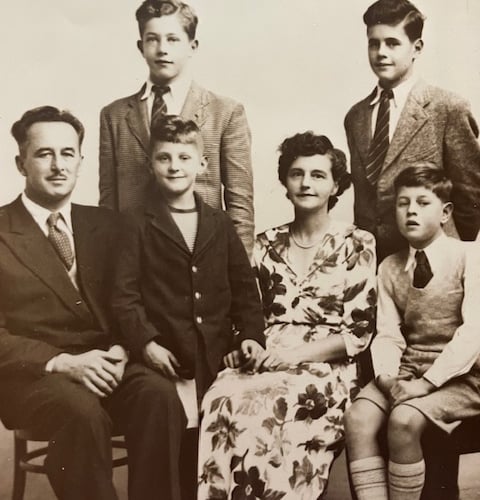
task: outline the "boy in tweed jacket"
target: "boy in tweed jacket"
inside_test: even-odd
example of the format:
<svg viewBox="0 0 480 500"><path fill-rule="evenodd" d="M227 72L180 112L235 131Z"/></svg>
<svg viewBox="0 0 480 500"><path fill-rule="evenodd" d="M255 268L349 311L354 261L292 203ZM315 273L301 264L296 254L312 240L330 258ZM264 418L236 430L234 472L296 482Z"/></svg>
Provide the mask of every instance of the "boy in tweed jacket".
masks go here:
<svg viewBox="0 0 480 500"><path fill-rule="evenodd" d="M447 234L458 236L463 240L474 240L480 227L480 147L478 141L479 130L466 101L455 94L423 82L414 72L414 62L421 54L423 47L422 34L424 18L417 8L407 0L379 0L370 6L364 14L364 21L367 27L369 63L379 83L370 95L353 106L346 115L345 124L351 159L351 169L355 195L354 216L356 225L375 234L377 241L377 252L379 260L407 245L406 240L400 235L395 223L393 180L407 166L418 161L428 161L443 168L453 183L452 197L455 207L451 228L446 228ZM388 115L382 114L382 95L388 98Z"/></svg>
<svg viewBox="0 0 480 500"><path fill-rule="evenodd" d="M419 500L424 486L425 470L421 440L426 430L433 426L449 433L464 419L480 414L480 320L477 312L480 286L480 263L474 243L468 243L446 236L442 229L452 213L451 184L441 169L425 166L415 166L404 169L395 180L396 214L399 231L409 244L408 248L387 257L379 266L377 333L371 347L376 379L363 389L345 416L345 422L352 482L359 500ZM384 426L388 436L388 473L378 440Z"/></svg>
<svg viewBox="0 0 480 500"><path fill-rule="evenodd" d="M196 190L208 204L215 208L225 207L248 253L252 251L254 232L253 186L251 162L251 141L250 132L243 106L229 98L223 97L201 87L192 80L190 64L198 45L195 35L198 19L190 6L177 0L145 0L136 12L141 37L137 45L149 68L149 78L139 91L133 95L114 101L103 109L100 116L100 205L120 211L145 205L145 197L151 176L149 168L148 149L152 116L166 114L178 115L195 121L201 130L209 167L198 177Z"/></svg>

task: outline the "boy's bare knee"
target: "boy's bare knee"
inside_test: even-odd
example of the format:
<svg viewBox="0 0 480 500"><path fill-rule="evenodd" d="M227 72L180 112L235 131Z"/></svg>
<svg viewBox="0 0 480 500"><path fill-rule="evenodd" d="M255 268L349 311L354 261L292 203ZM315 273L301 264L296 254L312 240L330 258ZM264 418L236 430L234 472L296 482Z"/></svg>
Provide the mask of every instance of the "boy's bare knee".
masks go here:
<svg viewBox="0 0 480 500"><path fill-rule="evenodd" d="M402 442L413 439L419 438L424 428L425 418L417 409L404 404L401 404L392 410L388 424L388 437L389 443Z"/></svg>
<svg viewBox="0 0 480 500"><path fill-rule="evenodd" d="M354 439L375 436L378 432L382 418L381 410L369 401L363 399L359 399L350 406L346 411L344 415L344 423L347 439Z"/></svg>

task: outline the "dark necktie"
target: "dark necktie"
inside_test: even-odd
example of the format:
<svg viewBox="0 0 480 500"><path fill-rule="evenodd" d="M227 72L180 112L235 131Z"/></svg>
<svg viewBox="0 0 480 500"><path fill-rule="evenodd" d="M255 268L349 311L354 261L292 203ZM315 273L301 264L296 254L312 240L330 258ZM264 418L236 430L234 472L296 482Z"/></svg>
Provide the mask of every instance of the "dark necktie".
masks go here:
<svg viewBox="0 0 480 500"><path fill-rule="evenodd" d="M433 276L429 262L425 253L423 250L417 250L415 254L416 266L414 271L413 280L413 286L416 288L424 288L429 282Z"/></svg>
<svg viewBox="0 0 480 500"><path fill-rule="evenodd" d="M366 168L366 176L369 182L375 187L379 176L386 156L389 145L389 131L390 109L390 101L393 97L393 90L382 90L379 103L375 129L374 135L369 150Z"/></svg>
<svg viewBox="0 0 480 500"><path fill-rule="evenodd" d="M154 85L153 84L152 89L155 95L152 107L151 120L151 126L161 117L167 113L167 109L166 104L163 96L170 90L169 86L165 87Z"/></svg>
<svg viewBox="0 0 480 500"><path fill-rule="evenodd" d="M56 213L51 213L47 220L48 230L48 238L62 261L68 270L70 270L74 261L74 257L69 238L65 232L57 226L58 221L61 216L57 211Z"/></svg>

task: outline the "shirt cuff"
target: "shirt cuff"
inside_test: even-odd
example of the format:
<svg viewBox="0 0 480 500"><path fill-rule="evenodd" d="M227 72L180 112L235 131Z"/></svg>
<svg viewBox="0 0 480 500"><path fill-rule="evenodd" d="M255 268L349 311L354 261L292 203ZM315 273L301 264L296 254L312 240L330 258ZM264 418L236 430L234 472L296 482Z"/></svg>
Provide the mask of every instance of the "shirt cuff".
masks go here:
<svg viewBox="0 0 480 500"><path fill-rule="evenodd" d="M53 372L57 356L55 356L48 361L45 367L45 372L47 373L51 373Z"/></svg>

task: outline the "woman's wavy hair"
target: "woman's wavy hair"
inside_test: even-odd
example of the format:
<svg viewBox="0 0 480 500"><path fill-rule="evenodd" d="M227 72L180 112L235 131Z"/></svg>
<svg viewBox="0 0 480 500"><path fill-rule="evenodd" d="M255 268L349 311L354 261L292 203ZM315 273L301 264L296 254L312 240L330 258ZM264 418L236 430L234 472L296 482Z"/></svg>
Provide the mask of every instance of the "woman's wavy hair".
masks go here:
<svg viewBox="0 0 480 500"><path fill-rule="evenodd" d="M350 174L347 169L347 163L345 154L340 150L335 148L329 139L323 135L316 135L311 131L307 131L303 133L298 133L291 137L285 139L279 147L280 155L278 162L278 177L281 183L286 187L286 180L289 169L294 161L299 157L305 156L322 155L327 155L331 161L331 170L332 176L338 187L337 193L329 197L328 204L328 210L334 207L337 202L339 197L351 184Z"/></svg>

